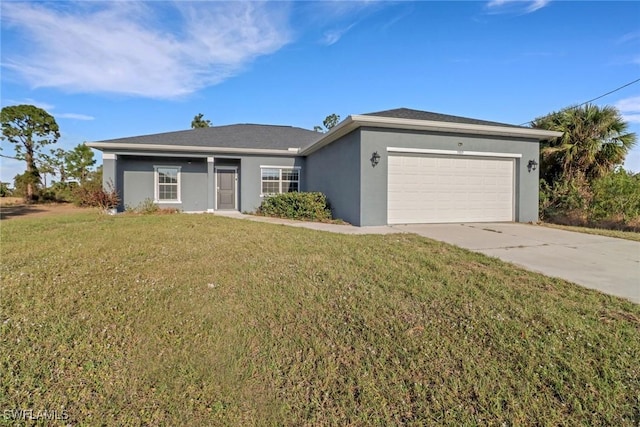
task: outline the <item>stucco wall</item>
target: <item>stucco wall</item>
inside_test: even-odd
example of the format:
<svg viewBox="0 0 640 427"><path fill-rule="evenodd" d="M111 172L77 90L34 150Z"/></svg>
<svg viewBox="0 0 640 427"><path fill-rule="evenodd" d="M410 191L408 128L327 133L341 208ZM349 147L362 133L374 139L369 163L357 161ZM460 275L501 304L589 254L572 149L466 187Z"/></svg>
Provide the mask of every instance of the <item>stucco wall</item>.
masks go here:
<svg viewBox="0 0 640 427"><path fill-rule="evenodd" d="M191 158L149 157L119 155L117 161L117 184L122 200L122 207L126 208L128 206L134 208L147 199L154 200L154 166L181 166L181 203L175 203L159 204L159 206L180 209L186 212L207 210L207 158Z"/></svg>
<svg viewBox="0 0 640 427"><path fill-rule="evenodd" d="M238 170L238 210L251 212L256 210L261 202L261 175L260 166L301 166L301 186L304 190L304 158L251 156L216 156L186 158L161 156L155 157L149 156L117 155L117 161L105 160L104 184L111 178L115 183L122 200L120 211L127 206L136 207L146 199L154 199L154 166L181 166L181 203L160 204L161 207L177 208L187 212L203 212L213 209L215 188L213 175L216 166L236 166ZM213 162L207 161L213 157Z"/></svg>
<svg viewBox="0 0 640 427"><path fill-rule="evenodd" d="M334 217L342 219L354 225L361 225L360 208L360 169L365 160L360 157L360 131L356 130L311 154L306 158L306 191L316 191L323 192L327 197L332 207Z"/></svg>
<svg viewBox="0 0 640 427"><path fill-rule="evenodd" d="M297 166L301 167L301 190L305 188L304 172L305 166L305 159L300 157L282 157L274 156L270 157L260 156L243 156L240 161L241 167L241 173L239 177L240 197L240 205L239 210L242 212L254 212L260 205L262 201L261 194L261 170L260 166L286 166L288 167Z"/></svg>
<svg viewBox="0 0 640 427"><path fill-rule="evenodd" d="M375 150L381 157L379 164L374 169L369 162L363 164L361 174L362 190L360 194L360 200L362 212L362 226L387 224L387 188L388 158L387 147L418 148L431 149L494 152L522 154L522 158L516 159L515 206L515 219L519 222L538 221L538 171L528 171L526 166L528 161L532 159L539 162L539 145L537 140L517 139L495 137L392 130L368 128L361 128L361 158L369 158Z"/></svg>

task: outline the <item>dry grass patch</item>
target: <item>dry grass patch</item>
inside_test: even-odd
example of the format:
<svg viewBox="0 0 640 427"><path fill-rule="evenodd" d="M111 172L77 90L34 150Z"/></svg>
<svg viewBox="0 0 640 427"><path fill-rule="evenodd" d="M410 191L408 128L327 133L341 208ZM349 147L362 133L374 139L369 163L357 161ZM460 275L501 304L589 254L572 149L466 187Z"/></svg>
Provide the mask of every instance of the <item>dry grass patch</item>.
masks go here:
<svg viewBox="0 0 640 427"><path fill-rule="evenodd" d="M540 225L547 227L583 233L587 234L598 235L609 237L619 238L634 241L640 241L640 232L634 231L626 231L610 229L565 225L550 223L540 223Z"/></svg>
<svg viewBox="0 0 640 427"><path fill-rule="evenodd" d="M639 307L629 302L526 271L484 256L412 235L348 236L207 215L110 216L78 215L11 221L1 224L2 262L0 408L65 409L73 425L400 425L636 425L640 419L640 350Z"/></svg>

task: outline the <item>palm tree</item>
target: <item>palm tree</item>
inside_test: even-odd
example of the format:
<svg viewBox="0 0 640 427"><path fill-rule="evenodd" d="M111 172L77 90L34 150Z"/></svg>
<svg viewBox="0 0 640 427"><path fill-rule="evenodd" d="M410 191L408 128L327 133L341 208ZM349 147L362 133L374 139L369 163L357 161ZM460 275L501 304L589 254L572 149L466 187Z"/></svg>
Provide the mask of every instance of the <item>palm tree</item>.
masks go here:
<svg viewBox="0 0 640 427"><path fill-rule="evenodd" d="M206 128L211 126L211 121L203 118L205 116L201 113L200 113L195 116L191 123L191 128L195 129L198 128Z"/></svg>
<svg viewBox="0 0 640 427"><path fill-rule="evenodd" d="M590 104L584 106L565 109L534 120L531 127L564 132L561 137L541 143L541 178L550 184L557 179L571 180L576 179L585 179L589 181L607 174L623 163L628 151L636 145L636 134L627 132L627 125L617 109L609 106L601 107Z"/></svg>

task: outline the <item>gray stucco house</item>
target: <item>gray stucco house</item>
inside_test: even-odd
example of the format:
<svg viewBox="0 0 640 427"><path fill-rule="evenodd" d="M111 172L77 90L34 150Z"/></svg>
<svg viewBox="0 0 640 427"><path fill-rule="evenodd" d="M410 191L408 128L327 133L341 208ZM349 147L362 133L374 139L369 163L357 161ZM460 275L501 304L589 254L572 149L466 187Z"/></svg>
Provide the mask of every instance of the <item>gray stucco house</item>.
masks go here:
<svg viewBox="0 0 640 427"><path fill-rule="evenodd" d="M327 195L335 217L359 226L414 223L479 222L507 221L528 222L538 219L538 183L539 141L560 136L555 132L467 118L402 108L348 117L326 134L289 126L242 124L206 128L93 142L86 145L103 152L104 184L112 182L122 198L122 205L136 206L146 199L152 199L162 207L174 207L187 212L214 212L218 210L254 211L270 194L291 191L319 191Z"/></svg>

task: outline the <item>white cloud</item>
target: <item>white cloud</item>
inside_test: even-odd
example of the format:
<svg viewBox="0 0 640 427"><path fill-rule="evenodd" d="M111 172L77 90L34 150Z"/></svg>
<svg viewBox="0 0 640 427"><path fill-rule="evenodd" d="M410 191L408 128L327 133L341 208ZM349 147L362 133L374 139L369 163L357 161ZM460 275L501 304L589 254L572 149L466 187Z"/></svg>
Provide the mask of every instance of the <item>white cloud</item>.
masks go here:
<svg viewBox="0 0 640 427"><path fill-rule="evenodd" d="M622 44L631 42L635 42L636 40L640 40L640 31L636 31L634 32L630 32L625 34L621 37L619 38L617 42L618 44Z"/></svg>
<svg viewBox="0 0 640 427"><path fill-rule="evenodd" d="M538 10L546 6L550 1L551 0L535 0L531 2L531 3L527 8L527 12L533 12Z"/></svg>
<svg viewBox="0 0 640 427"><path fill-rule="evenodd" d="M89 115L76 113L56 113L51 111L56 107L52 104L35 100L31 98L25 98L22 100L17 100L11 99L3 100L2 104L6 106L9 105L32 105L42 109L46 111L57 119L59 118L90 121L95 119L95 117Z"/></svg>
<svg viewBox="0 0 640 427"><path fill-rule="evenodd" d="M280 3L237 2L96 2L56 3L2 2L2 28L25 36L14 49L4 49L2 66L21 77L33 87L54 87L72 92L115 93L154 98L173 98L187 95L201 88L218 83L236 74L256 57L273 53L289 42L288 17L288 4Z"/></svg>
<svg viewBox="0 0 640 427"><path fill-rule="evenodd" d="M635 96L637 97L632 97L619 100L615 105L619 110L623 112L630 111L636 111L640 112L640 96Z"/></svg>
<svg viewBox="0 0 640 427"><path fill-rule="evenodd" d="M496 13L516 10L521 11L521 6L526 6L523 11L526 13L531 13L543 8L549 4L551 0L490 0L486 6L492 13Z"/></svg>
<svg viewBox="0 0 640 427"><path fill-rule="evenodd" d="M328 45L332 45L339 41L342 37L345 34L352 28L357 24L354 23L344 28L329 30L324 32L322 43Z"/></svg>
<svg viewBox="0 0 640 427"><path fill-rule="evenodd" d="M624 114L623 112L622 116L623 120L624 120L629 123L639 123L640 125L640 113L630 114Z"/></svg>
<svg viewBox="0 0 640 427"><path fill-rule="evenodd" d="M630 123L640 123L640 96L636 96L619 100L614 106L619 110L624 120Z"/></svg>
<svg viewBox="0 0 640 427"><path fill-rule="evenodd" d="M32 105L47 111L51 110L55 107L53 105L48 103L35 100L31 98L26 98L22 100L17 100L11 99L3 100L2 105Z"/></svg>
<svg viewBox="0 0 640 427"><path fill-rule="evenodd" d="M86 115L85 114L71 113L60 113L55 115L56 118L71 119L77 120L90 121L96 119L92 116Z"/></svg>

